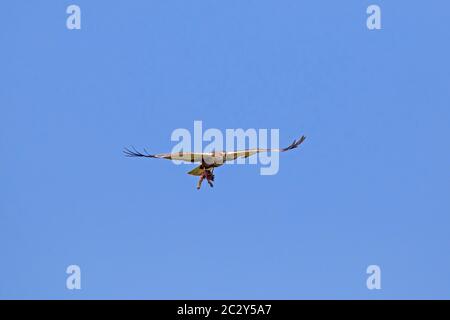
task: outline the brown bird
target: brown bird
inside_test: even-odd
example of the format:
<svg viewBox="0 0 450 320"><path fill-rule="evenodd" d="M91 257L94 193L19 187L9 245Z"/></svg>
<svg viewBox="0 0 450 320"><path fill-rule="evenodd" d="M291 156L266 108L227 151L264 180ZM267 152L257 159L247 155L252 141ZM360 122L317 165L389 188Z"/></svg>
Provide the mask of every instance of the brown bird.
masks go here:
<svg viewBox="0 0 450 320"><path fill-rule="evenodd" d="M227 161L231 161L240 158L247 158L255 154L262 152L283 152L297 148L305 139L307 137L303 136L300 139L294 140L292 144L285 148L277 149L266 149L258 148L227 152L222 151L218 152L201 153L189 152L167 153L150 155L144 148L144 153L138 152L136 149L130 150L126 147L123 152L128 157L136 157L155 158L173 160L178 160L195 163L200 163L200 165L187 173L196 176L200 176L197 186L199 190L203 181L205 178L212 188L215 175L213 173L215 168L221 166Z"/></svg>

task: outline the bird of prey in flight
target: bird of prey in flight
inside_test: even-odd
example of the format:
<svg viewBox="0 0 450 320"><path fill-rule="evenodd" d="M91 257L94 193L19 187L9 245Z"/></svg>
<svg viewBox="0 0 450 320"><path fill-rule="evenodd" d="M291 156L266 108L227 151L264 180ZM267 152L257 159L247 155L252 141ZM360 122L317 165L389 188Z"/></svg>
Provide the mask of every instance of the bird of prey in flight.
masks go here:
<svg viewBox="0 0 450 320"><path fill-rule="evenodd" d="M275 149L266 149L258 148L226 152L216 152L218 151L204 153L186 152L155 154L154 155L150 154L144 149L144 153L138 152L133 146L133 150L126 148L123 151L126 157L136 157L155 158L173 160L178 160L195 163L200 163L200 165L188 172L188 174L201 177L200 178L197 185L197 189L200 189L203 180L206 179L209 185L213 188L214 174L214 168L221 166L227 161L231 161L240 158L246 158L261 152L283 152L297 148L305 139L307 137L303 136L300 139L294 140L292 144L285 148Z"/></svg>

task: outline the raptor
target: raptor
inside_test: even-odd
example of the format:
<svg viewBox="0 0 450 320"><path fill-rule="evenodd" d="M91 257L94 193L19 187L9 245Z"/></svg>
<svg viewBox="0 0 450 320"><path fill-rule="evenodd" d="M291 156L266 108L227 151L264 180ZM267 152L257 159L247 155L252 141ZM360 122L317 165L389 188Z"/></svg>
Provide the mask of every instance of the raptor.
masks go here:
<svg viewBox="0 0 450 320"><path fill-rule="evenodd" d="M125 148L124 151L125 156L130 157L159 158L157 159L179 160L194 163L201 163L195 168L187 173L194 176L199 176L199 180L197 185L197 189L200 189L202 183L205 179L212 188L215 176L214 169L224 164L225 162L234 160L238 158L247 158L261 152L285 152L296 148L307 138L303 135L300 139L294 140L292 144L285 148L270 149L258 148L249 149L234 151L219 151L203 153L187 152L153 154L149 154L144 148L144 153L139 152L133 146L132 150Z"/></svg>

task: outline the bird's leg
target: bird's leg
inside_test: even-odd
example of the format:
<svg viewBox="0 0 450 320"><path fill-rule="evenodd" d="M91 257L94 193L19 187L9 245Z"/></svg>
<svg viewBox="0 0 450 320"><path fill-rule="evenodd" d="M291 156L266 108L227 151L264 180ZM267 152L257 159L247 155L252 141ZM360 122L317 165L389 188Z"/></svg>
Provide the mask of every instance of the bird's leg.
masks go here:
<svg viewBox="0 0 450 320"><path fill-rule="evenodd" d="M207 181L211 188L212 186L213 188L213 184L212 181L214 181L214 176L211 171L207 171L206 176Z"/></svg>
<svg viewBox="0 0 450 320"><path fill-rule="evenodd" d="M203 175L201 175L197 185L197 189L200 189L201 187L202 181L203 181L205 177L203 173L201 174Z"/></svg>

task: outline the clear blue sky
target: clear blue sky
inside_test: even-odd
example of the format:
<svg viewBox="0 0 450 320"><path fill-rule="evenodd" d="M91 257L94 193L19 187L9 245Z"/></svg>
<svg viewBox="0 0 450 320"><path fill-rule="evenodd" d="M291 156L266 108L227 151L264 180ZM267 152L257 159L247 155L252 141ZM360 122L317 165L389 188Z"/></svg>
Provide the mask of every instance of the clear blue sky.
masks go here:
<svg viewBox="0 0 450 320"><path fill-rule="evenodd" d="M449 27L450 7L449 1L279 1L259 0L205 1L27 1L3 1L0 14L0 253L0 298L276 298L450 298L450 61ZM169 152L174 145L169 136L175 128L192 128L194 120L202 120L205 128L279 128L282 146L302 134L309 136L300 149L282 155L279 174L261 177L258 166L227 166L216 170L216 186L195 190L196 178L186 175L193 165L174 166L170 161L125 158L121 153L124 146L146 147L151 152ZM366 7L374 2L382 7L382 31L369 31L366 27ZM82 269L82 290L66 290L66 266L77 263ZM66 6L75 3L82 8L82 30L66 29ZM366 289L366 268L373 263L382 269L382 290Z"/></svg>

